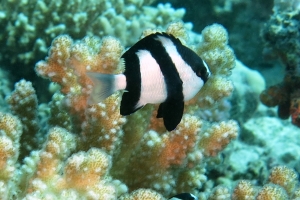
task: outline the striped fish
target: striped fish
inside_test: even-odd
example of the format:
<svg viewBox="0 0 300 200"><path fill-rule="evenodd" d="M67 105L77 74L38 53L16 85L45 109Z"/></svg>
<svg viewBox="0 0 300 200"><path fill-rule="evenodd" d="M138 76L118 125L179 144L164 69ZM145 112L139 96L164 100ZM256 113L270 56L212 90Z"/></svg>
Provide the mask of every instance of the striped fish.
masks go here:
<svg viewBox="0 0 300 200"><path fill-rule="evenodd" d="M88 73L94 83L93 91L91 96L92 102L98 102L103 100L118 90L124 90L120 108L120 114L124 116L129 115L133 113L147 104L160 104L156 118L163 118L165 127L169 131L173 131L180 122L183 115L184 105L184 101L188 101L196 95L210 76L210 71L207 65L197 54L187 47L182 44L179 39L170 34L157 32L143 38L126 51L121 57L124 61L125 67L124 73L115 75L94 73Z"/></svg>

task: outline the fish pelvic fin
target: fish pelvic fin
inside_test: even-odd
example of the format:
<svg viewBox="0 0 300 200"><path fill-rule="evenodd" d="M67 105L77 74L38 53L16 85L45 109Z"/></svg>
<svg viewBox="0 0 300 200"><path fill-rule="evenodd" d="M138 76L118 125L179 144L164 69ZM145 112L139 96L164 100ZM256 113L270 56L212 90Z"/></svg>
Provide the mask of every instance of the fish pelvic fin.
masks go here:
<svg viewBox="0 0 300 200"><path fill-rule="evenodd" d="M93 87L92 92L88 100L89 105L90 104L93 104L98 103L104 100L115 92L117 89L115 85L117 75L111 74L104 74L92 72L87 72L87 74L92 81L93 83Z"/></svg>
<svg viewBox="0 0 300 200"><path fill-rule="evenodd" d="M177 126L180 122L182 118L184 109L184 102L176 100L169 100L165 102L160 104L157 115L157 118L163 118L165 127L169 131L173 131Z"/></svg>

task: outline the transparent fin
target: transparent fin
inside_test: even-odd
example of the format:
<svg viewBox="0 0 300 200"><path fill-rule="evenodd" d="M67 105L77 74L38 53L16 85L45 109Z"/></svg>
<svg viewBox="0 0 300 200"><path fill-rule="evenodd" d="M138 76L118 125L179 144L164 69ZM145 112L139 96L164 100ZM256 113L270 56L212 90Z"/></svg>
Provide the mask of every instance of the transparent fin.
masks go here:
<svg viewBox="0 0 300 200"><path fill-rule="evenodd" d="M90 72L85 73L90 77L94 84L92 92L88 101L89 104L93 104L98 103L102 101L111 95L116 91L115 86L115 75L111 74L105 74Z"/></svg>

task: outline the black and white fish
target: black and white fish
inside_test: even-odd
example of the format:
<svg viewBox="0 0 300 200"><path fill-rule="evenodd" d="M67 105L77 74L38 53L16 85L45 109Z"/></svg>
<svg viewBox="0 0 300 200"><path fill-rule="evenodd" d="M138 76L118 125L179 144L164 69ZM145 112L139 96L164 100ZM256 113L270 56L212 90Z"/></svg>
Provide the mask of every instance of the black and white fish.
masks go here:
<svg viewBox="0 0 300 200"><path fill-rule="evenodd" d="M198 198L194 195L190 193L180 193L182 194L178 194L168 199L171 200L198 200Z"/></svg>
<svg viewBox="0 0 300 200"><path fill-rule="evenodd" d="M210 71L207 65L197 54L187 47L182 44L179 39L170 34L158 32L147 36L142 39L135 44L124 53L121 58L124 59L125 69L123 74L112 75L95 73L87 73L92 78L95 85L91 97L94 103L103 100L118 90L124 90L120 108L120 114L124 116L129 115L133 113L147 104L160 104L156 118L163 118L165 127L169 131L174 130L181 120L184 108L184 101L188 101L196 95L210 76Z"/></svg>

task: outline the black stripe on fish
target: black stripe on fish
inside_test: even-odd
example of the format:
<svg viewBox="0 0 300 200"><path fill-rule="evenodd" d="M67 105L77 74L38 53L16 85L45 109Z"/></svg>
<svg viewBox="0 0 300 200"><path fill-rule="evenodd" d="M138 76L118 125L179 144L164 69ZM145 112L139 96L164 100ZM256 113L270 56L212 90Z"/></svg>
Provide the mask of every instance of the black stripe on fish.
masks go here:
<svg viewBox="0 0 300 200"><path fill-rule="evenodd" d="M162 42L157 39L158 36L169 38L169 39L173 37L164 33L157 33L148 36L139 41L126 52L123 54L122 58L124 58L126 67L124 73L126 77L127 83L126 89L128 92L123 94L121 105L121 114L124 115L130 114L134 112L138 109L143 106L138 104L138 95L140 98L141 84L141 78L140 69L141 67L136 59L137 57L140 62L141 58L136 55L139 50L144 50L148 51L158 64L163 75L166 86L167 93L165 102L161 103L158 115L164 119L164 123L168 131L174 130L182 118L184 106L184 100L182 82L176 67L165 48ZM138 86L134 85L137 84Z"/></svg>
<svg viewBox="0 0 300 200"><path fill-rule="evenodd" d="M210 74L208 67L197 54L188 48L181 44L180 40L171 35L164 33L154 33L143 38L125 52L122 56L125 66L125 72L122 74L103 74L92 72L87 73L94 83L94 87L89 99L89 103L96 103L103 100L117 90L125 90L122 98L120 110L121 115L129 115L148 103L156 104L160 103L157 115L158 118L163 118L165 126L168 131L174 130L181 120L184 108L184 102L194 97L203 86Z"/></svg>
<svg viewBox="0 0 300 200"><path fill-rule="evenodd" d="M204 84L207 81L210 74L208 67L202 59L199 59L199 57L195 52L183 45L182 44L178 38L173 37L169 37L170 40L172 41L176 48L178 52L182 58L193 70L196 74L198 76L204 81Z"/></svg>
<svg viewBox="0 0 300 200"><path fill-rule="evenodd" d="M126 77L126 86L125 90L128 91L123 93L120 109L120 114L124 116L133 113L141 107L136 107L138 104L141 94L141 80L140 65L140 61L138 56L136 53L139 49L139 45L135 45L132 47L122 55L122 58L124 58L125 65L125 69L124 74Z"/></svg>
<svg viewBox="0 0 300 200"><path fill-rule="evenodd" d="M184 100L182 83L183 83L180 77L175 65L166 50L162 42L156 40L152 43L156 45L147 47L159 65L165 80L166 85L167 89L167 97L166 101L160 104L158 112L158 116L163 118L166 129L170 131L174 130L181 120L183 114L184 106ZM160 35L164 37L170 38L170 36L166 34L161 34L157 33L156 36ZM156 49L160 49L160 51L156 51Z"/></svg>

